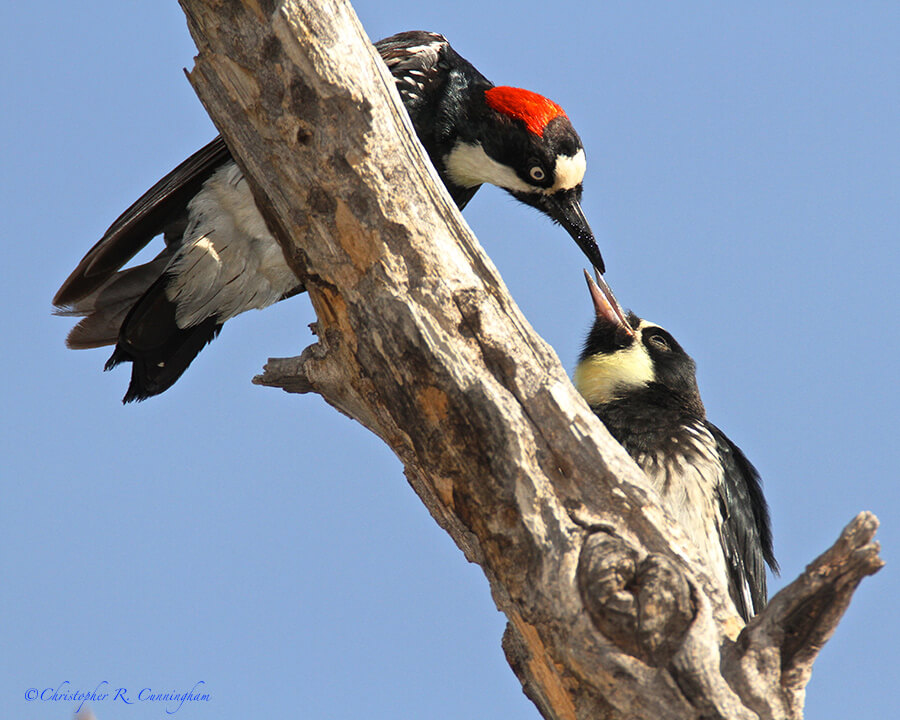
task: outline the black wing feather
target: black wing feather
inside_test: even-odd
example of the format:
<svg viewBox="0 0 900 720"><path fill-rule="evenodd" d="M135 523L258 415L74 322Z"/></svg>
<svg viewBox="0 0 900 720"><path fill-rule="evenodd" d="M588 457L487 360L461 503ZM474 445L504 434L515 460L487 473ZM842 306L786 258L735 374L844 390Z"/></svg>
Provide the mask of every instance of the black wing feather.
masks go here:
<svg viewBox="0 0 900 720"><path fill-rule="evenodd" d="M219 168L231 160L230 152L221 137L216 138L184 161L149 189L117 219L84 257L54 297L53 304L59 307L70 306L99 288L155 237L185 216L187 204L199 191L203 183Z"/></svg>
<svg viewBox="0 0 900 720"><path fill-rule="evenodd" d="M759 474L740 449L724 433L711 423L706 423L715 438L724 473L723 483L719 490L722 517L721 538L731 583L731 594L742 616L747 620L766 606L767 598L765 562L777 573L778 566L773 553L772 536L768 508L763 495ZM749 591L752 607L747 607L744 591L745 584Z"/></svg>

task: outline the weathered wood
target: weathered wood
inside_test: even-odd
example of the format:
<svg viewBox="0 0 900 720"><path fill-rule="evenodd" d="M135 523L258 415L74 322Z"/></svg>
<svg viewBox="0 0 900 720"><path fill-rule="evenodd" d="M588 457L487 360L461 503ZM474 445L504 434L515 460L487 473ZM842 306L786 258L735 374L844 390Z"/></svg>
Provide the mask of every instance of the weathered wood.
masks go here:
<svg viewBox="0 0 900 720"><path fill-rule="evenodd" d="M574 390L553 351L532 330L438 181L413 133L390 79L346 1L332 0L316 3L221 0L181 0L200 53L189 78L248 176L258 203L316 308L318 341L298 358L271 360L256 382L296 392L314 392L379 435L402 460L410 484L464 552L485 570L496 604L510 619L503 647L526 692L546 718L799 718L809 665L836 624L858 580L881 566L871 536L875 519L866 515L734 641L740 626L724 590L711 583L681 531L665 518L647 481Z"/></svg>

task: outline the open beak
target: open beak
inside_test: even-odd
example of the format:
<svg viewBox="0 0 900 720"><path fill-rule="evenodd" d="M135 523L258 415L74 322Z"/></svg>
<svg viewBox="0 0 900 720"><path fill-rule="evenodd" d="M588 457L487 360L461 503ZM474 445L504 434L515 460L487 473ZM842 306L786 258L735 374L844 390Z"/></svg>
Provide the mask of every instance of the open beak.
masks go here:
<svg viewBox="0 0 900 720"><path fill-rule="evenodd" d="M630 336L634 336L634 331L628 322L622 309L609 287L600 274L596 272L596 283L585 269L584 274L587 282L597 317L602 320L619 328Z"/></svg>
<svg viewBox="0 0 900 720"><path fill-rule="evenodd" d="M512 192L516 198L540 210L564 227L591 263L601 274L605 272L605 265L591 229L583 212L580 203L580 186L569 190L562 190L552 194Z"/></svg>

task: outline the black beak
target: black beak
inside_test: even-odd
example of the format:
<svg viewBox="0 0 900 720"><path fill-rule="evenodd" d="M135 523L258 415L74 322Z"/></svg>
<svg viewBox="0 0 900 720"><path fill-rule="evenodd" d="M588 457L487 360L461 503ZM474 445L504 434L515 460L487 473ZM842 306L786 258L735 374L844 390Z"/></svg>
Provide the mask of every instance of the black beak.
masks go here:
<svg viewBox="0 0 900 720"><path fill-rule="evenodd" d="M634 336L634 331L627 320L623 311L608 285L597 272L596 277L596 284L585 269L584 273L591 296L597 318L619 329L629 336Z"/></svg>

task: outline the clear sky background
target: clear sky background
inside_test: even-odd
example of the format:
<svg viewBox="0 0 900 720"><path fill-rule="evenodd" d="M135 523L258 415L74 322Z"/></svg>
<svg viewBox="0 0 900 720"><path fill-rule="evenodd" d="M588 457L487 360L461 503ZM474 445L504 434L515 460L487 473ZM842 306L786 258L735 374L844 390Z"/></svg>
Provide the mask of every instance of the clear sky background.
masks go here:
<svg viewBox="0 0 900 720"><path fill-rule="evenodd" d="M156 180L216 133L182 73L196 54L175 1L50 3L5 3L0 10L2 92L0 190L3 248L0 456L0 715L33 720L70 717L74 703L25 701L27 689L60 686L185 692L202 680L211 700L180 709L181 718L538 718L501 654L502 615L496 611L479 567L468 564L409 489L398 462L377 439L312 396L293 396L249 384L268 356L297 355L310 341L311 308L305 296L233 320L172 390L141 405L121 406L129 371L101 372L107 350L70 352L62 345L71 321L50 316L50 297L114 218ZM896 610L900 496L898 489L898 230L900 226L900 4L893 2L706 3L632 2L359 2L355 7L372 40L406 29L438 30L493 81L543 92L565 107L588 149L584 207L607 259L609 280L625 305L668 328L698 361L700 385L709 414L746 452L763 474L783 575L770 583L776 591L832 542L860 509L878 513L887 569L863 582L842 624L817 661L808 692L808 718L894 717L900 646ZM580 272L585 260L563 231L497 190L483 189L465 213L526 315L571 371L593 314ZM164 706L105 702L93 706L99 720L163 718Z"/></svg>

